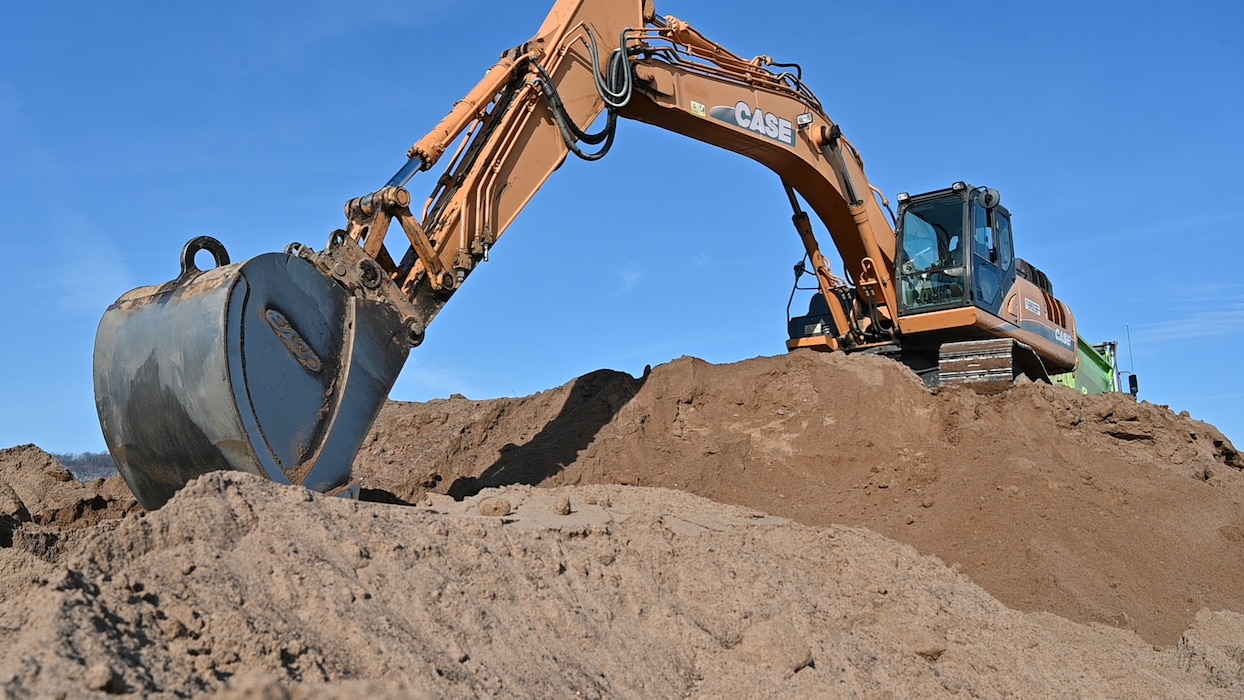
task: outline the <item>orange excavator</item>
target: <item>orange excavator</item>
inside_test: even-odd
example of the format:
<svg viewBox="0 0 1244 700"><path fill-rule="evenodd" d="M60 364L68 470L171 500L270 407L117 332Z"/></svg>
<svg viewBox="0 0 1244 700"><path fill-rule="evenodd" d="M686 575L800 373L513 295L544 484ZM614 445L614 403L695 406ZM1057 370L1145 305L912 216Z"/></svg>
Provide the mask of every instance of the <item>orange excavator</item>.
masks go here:
<svg viewBox="0 0 1244 700"><path fill-rule="evenodd" d="M234 264L216 239L199 237L184 246L177 280L128 292L110 306L100 322L95 349L95 393L103 434L120 471L144 508L158 508L189 480L212 470L235 469L329 493L349 490L352 461L406 360L436 315L481 264L527 203L570 154L593 161L613 147L618 118L639 120L749 157L777 173L792 206L793 223L807 253L795 272L815 279L809 313L790 319L789 349L887 353L918 371L930 383L964 382L983 387L1008 385L1020 373L1040 380L1078 368L1076 322L1043 273L1015 256L1010 217L996 190L961 183L921 195L899 195L897 215L866 176L862 158L807 85L800 67L765 56L743 59L677 18L658 16L651 0L558 0L534 38L508 51L434 129L411 147L405 164L382 188L346 203L346 228L334 231L321 252L301 244ZM838 276L821 250L806 205L826 229L846 269ZM407 185L417 174L440 167L426 200L417 208ZM395 221L405 249L398 255L386 240ZM204 251L216 265L203 271L195 262Z"/></svg>

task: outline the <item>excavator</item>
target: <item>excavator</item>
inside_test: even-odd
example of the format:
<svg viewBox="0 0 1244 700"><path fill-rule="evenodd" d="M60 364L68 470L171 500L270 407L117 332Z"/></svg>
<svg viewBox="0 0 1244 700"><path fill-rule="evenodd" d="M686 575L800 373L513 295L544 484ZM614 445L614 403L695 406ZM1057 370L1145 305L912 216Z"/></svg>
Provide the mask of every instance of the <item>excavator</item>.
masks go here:
<svg viewBox="0 0 1244 700"><path fill-rule="evenodd" d="M800 66L765 56L742 58L674 16L658 16L652 0L558 0L534 37L508 51L438 125L409 149L406 161L381 188L345 204L346 226L333 232L320 252L300 243L235 264L217 239L199 236L183 246L177 279L127 292L106 310L97 331L93 381L102 433L120 472L145 509L157 509L191 479L208 472L230 468L328 493L349 493L352 461L408 357L442 308L481 265L521 211L570 154L590 161L603 157L614 144L618 118L637 120L746 156L775 172L790 202L793 226L806 252L795 273L814 279L808 313L790 319L788 349L881 353L908 364L931 385L963 383L986 389L1009 385L1019 374L1041 380L1074 375L1084 351L1071 310L1055 297L1048 276L1015 255L1011 218L996 190L960 182L935 192L898 196L898 213L866 176L862 157L806 83ZM844 266L840 276L822 251L805 205L825 227ZM416 175L439 167L426 199L417 205L408 186ZM386 241L395 222L406 247L398 254ZM215 264L200 270L201 253Z"/></svg>

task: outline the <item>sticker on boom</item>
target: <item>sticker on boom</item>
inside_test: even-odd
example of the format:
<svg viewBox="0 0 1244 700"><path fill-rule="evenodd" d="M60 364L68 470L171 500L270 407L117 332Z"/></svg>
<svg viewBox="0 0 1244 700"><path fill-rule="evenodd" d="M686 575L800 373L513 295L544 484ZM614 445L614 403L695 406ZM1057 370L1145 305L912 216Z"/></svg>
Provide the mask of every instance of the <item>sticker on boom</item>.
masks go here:
<svg viewBox="0 0 1244 700"><path fill-rule="evenodd" d="M734 106L714 106L709 114L716 119L762 135L789 146L795 146L794 126L791 121L771 113L765 113L761 108L754 108L744 101L740 101Z"/></svg>

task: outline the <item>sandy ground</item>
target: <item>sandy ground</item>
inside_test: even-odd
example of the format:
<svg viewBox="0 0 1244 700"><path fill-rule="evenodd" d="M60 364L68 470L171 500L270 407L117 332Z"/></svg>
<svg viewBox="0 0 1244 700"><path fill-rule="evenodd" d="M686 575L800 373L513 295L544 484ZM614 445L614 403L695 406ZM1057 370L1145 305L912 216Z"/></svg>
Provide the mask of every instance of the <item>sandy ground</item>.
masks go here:
<svg viewBox="0 0 1244 700"><path fill-rule="evenodd" d="M1214 427L1125 396L1085 397L1061 388L1023 384L992 398L957 389L930 393L905 369L877 357L795 354L718 367L687 357L637 377L602 370L533 397L479 401L462 398L387 406L355 465L364 501L330 498L234 473L197 480L159 511L143 513L118 478L80 484L35 445L0 451L0 693L13 697L151 696L294 697L1063 697L1244 697L1244 588L1236 580L1244 560L1244 463Z"/></svg>

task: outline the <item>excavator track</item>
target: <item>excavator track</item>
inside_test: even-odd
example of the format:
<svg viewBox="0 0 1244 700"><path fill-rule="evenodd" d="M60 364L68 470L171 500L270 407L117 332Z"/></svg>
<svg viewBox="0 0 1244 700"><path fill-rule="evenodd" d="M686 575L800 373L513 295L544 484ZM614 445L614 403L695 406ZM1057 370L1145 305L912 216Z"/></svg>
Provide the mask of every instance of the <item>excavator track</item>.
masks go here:
<svg viewBox="0 0 1244 700"><path fill-rule="evenodd" d="M1034 381L1044 381L1048 383L1050 379L1040 359L1031 348L1011 338L966 341L943 344L939 351L939 382L940 386L955 385L966 385L981 393L989 394L1001 392L1012 386L1017 377L1026 376Z"/></svg>

